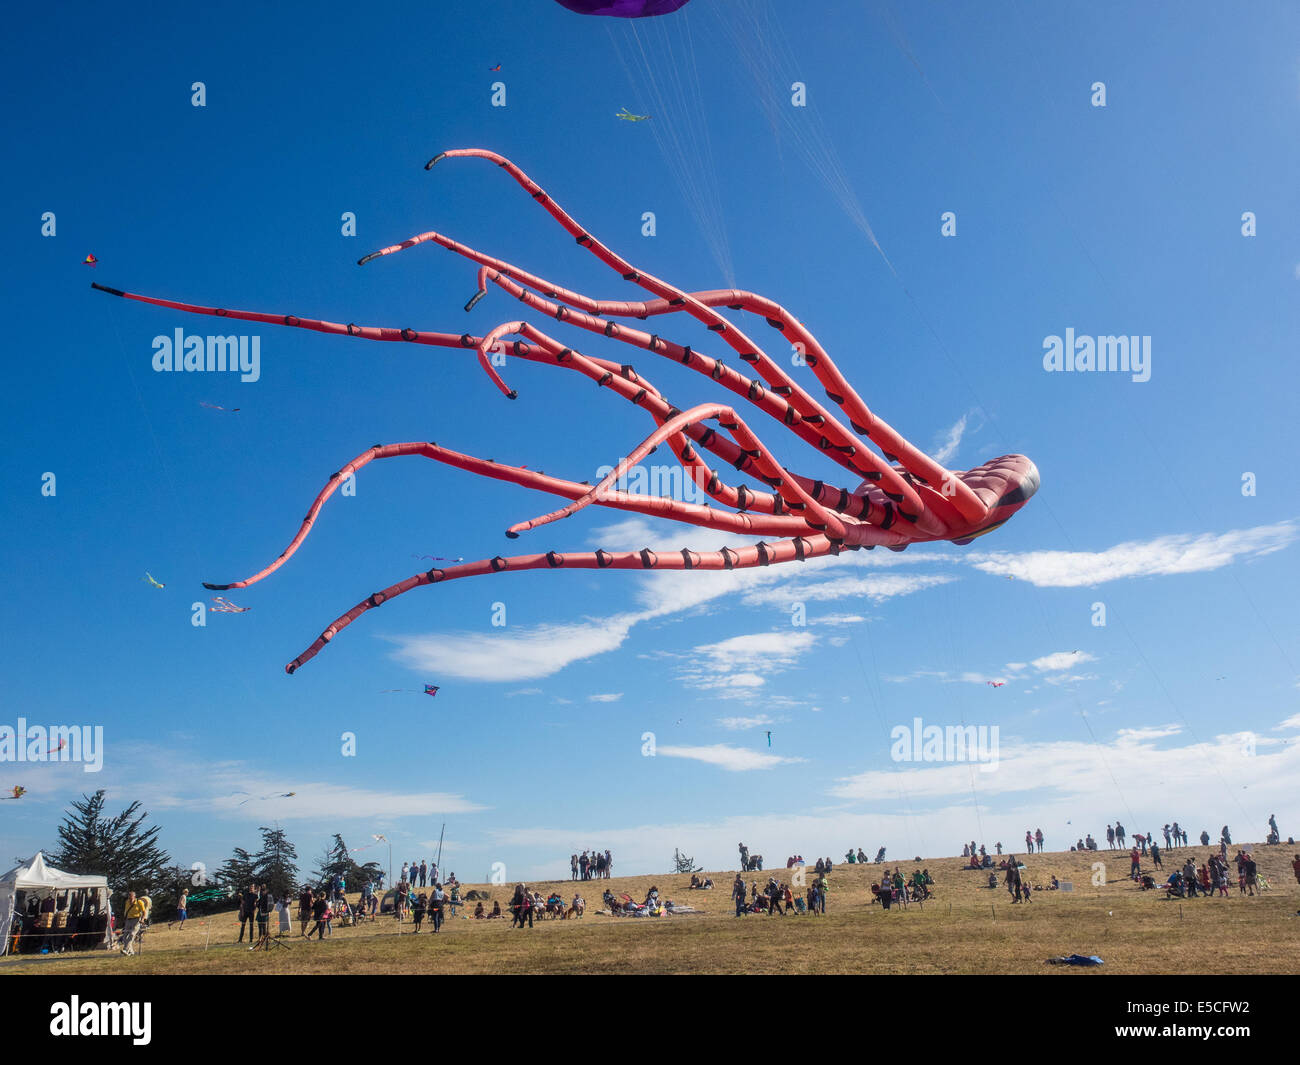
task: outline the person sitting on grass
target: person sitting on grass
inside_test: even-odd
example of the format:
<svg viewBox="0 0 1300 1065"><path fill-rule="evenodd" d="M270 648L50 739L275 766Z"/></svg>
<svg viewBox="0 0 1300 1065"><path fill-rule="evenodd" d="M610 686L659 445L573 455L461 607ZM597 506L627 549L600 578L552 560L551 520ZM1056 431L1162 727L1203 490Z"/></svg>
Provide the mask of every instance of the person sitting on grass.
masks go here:
<svg viewBox="0 0 1300 1065"><path fill-rule="evenodd" d="M504 914L502 913L499 900L494 900L492 913L488 915L488 919L504 919Z"/></svg>

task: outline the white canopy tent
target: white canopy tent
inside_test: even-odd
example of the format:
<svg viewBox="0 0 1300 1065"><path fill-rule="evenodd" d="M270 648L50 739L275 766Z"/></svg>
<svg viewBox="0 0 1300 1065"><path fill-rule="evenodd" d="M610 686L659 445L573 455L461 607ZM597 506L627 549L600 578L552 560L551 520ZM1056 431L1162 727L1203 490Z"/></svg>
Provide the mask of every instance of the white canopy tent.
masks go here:
<svg viewBox="0 0 1300 1065"><path fill-rule="evenodd" d="M24 905L33 897L42 899L65 892L85 891L94 893L98 912L105 915L110 912L110 893L106 877L97 875L82 875L63 872L47 864L42 853L38 851L29 861L10 870L0 877L0 932L4 932L0 945L0 956L8 952L12 938L12 926L21 915L17 908L18 894L24 895L21 901Z"/></svg>

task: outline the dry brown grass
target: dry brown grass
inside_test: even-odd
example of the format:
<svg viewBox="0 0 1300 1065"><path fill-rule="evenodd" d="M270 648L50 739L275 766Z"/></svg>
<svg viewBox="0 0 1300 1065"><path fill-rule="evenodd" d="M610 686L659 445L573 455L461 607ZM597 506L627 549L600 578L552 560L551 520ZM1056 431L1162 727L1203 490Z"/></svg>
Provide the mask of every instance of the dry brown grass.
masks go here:
<svg viewBox="0 0 1300 1065"><path fill-rule="evenodd" d="M1141 892L1126 878L1128 859L1124 852L1046 853L1028 859L1028 880L1046 884L1051 874L1075 884L1075 892L1036 892L1031 903L1012 905L1005 889L988 890L986 874L963 870L960 858L923 861L937 881L935 901L886 913L868 900L881 866L836 866L825 917L735 917L727 892L735 871L711 873L718 886L710 892L688 891L688 875L624 877L581 885L589 907L583 920L540 921L532 931L510 930L509 921L448 920L440 934L411 935L411 926L384 917L355 929L338 929L325 942L304 942L294 934L291 951L257 952L234 946L239 924L233 914L189 922L184 931L158 926L148 932L144 953L131 959L109 952L0 961L0 973L581 973L1218 973L1294 973L1300 937L1300 890L1290 869L1295 848L1255 846L1259 866L1273 888L1255 898L1239 896L1235 883L1228 898L1164 901L1158 892ZM595 914L603 886L641 898L653 883L665 897L709 912L670 918L616 919ZM1102 956L1102 969L1078 970L1044 965L1046 957L1075 952ZM1107 861L1108 885L1091 886L1093 860ZM530 884L545 894L555 885L571 895L571 881ZM489 891L505 905L507 888L465 884ZM1193 853L1199 866L1211 849L1195 847L1175 854ZM771 871L746 877L765 883ZM915 863L898 863L906 876Z"/></svg>

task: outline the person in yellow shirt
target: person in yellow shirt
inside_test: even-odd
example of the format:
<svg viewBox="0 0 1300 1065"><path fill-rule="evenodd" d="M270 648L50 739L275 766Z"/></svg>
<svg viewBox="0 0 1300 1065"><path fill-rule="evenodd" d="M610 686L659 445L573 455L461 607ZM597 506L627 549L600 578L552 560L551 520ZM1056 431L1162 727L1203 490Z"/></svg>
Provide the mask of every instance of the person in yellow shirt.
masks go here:
<svg viewBox="0 0 1300 1065"><path fill-rule="evenodd" d="M121 952L125 956L133 956L135 952L135 944L138 938L142 925L148 914L150 900L146 897L138 899L135 892L129 892L124 912L125 922L125 927Z"/></svg>

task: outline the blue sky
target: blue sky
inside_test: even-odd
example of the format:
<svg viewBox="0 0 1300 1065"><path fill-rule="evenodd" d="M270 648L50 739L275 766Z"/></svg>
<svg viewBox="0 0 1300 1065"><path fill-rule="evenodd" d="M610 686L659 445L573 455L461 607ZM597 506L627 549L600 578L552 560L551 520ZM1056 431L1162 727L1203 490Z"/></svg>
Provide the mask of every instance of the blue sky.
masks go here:
<svg viewBox="0 0 1300 1065"><path fill-rule="evenodd" d="M1126 5L819 5L815 20L769 3L698 1L654 24L579 17L546 0L486 4L175 11L164 5L23 12L10 39L3 228L9 379L0 402L9 439L2 480L1 722L103 725L105 766L0 764L0 785L29 791L0 810L5 859L51 845L69 799L103 786L114 808L140 798L177 861L216 864L278 819L309 864L336 830L355 847L387 834L397 859L428 854L445 820L449 864L463 880L562 873L571 851L610 846L622 872L663 870L677 845L712 869L732 860L737 839L772 858L887 846L891 856L953 853L963 839L1010 843L1041 825L1052 847L1122 818L1131 833L1171 821L1260 839L1269 812L1293 835L1299 723L1296 443L1298 18L1289 5L1133 11ZM186 301L379 325L477 333L520 313L498 290L465 315L475 267L431 245L356 268L360 255L431 228L600 298L628 292L492 165L463 159L423 172L426 158L448 147L489 147L516 161L592 232L645 269L691 290L735 284L774 298L806 322L877 413L958 470L1013 451L1036 461L1043 488L1006 527L968 547L925 546L746 574L691 576L572 572L504 575L413 592L360 620L292 678L282 669L328 622L371 592L424 567L413 555L484 557L506 552L505 526L553 507L538 494L411 458L369 465L281 572L231 598L251 611L190 624L202 583L243 578L277 556L328 475L373 443L424 440L582 481L626 454L652 427L643 414L578 379L511 362L516 403L503 399L468 354L260 327L260 380L152 371L154 336L214 332L213 321L104 297L89 282ZM716 533L591 509L521 539L516 550L721 546ZM889 732L914 721L999 727L999 768L893 762ZM1151 336L1152 377L1044 372L1043 339L1066 332ZM551 324L584 352L634 363L682 408L726 394L680 366ZM835 469L768 420L750 422L794 471L829 478ZM679 342L718 347L697 323L663 322ZM381 691L441 684L437 699ZM791 626L793 601L806 602L809 625ZM807 85L807 107L790 106L794 81ZM854 220L861 210L889 263ZM618 122L622 106L652 119Z"/></svg>

